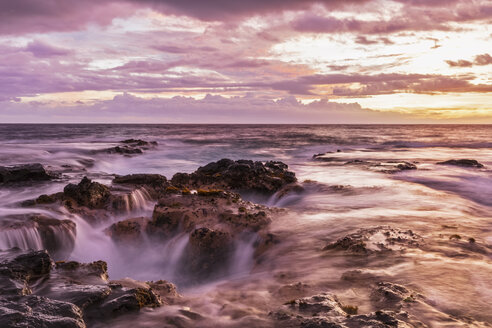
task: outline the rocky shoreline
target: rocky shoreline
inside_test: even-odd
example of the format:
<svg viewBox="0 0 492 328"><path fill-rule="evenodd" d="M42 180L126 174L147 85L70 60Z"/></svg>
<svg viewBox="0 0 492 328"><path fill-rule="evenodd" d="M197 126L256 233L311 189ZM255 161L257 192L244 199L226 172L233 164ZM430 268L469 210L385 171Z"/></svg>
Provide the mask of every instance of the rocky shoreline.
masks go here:
<svg viewBox="0 0 492 328"><path fill-rule="evenodd" d="M170 179L158 174L115 175L111 184L106 185L84 177L77 183L67 184L60 193L46 194L20 204L28 211L24 214L8 215L0 221L2 238L20 238L30 233L33 243L0 251L0 327L101 327L115 319L138 311L178 304L180 308L163 318L166 327L199 327L208 315L186 308L190 301L178 293L176 285L196 286L231 275L234 258L244 245L250 245L253 263L262 263L267 253L286 240L270 230L271 223L283 215L286 210L258 204L242 199L241 193L257 193L278 199L302 193L317 185L314 181L298 182L295 174L284 163L277 161L260 162L224 159L199 167L194 173L177 173ZM311 288L302 281L287 284L275 291L278 300L258 316L263 319L252 327L349 327L431 327L432 320L447 321L452 327L491 327L486 322L453 315L435 306L425 293L388 281L364 269L363 263L378 257L398 257L416 251L423 251L445 257L492 257L492 247L472 236L461 236L455 233L446 234L439 239L429 239L411 230L388 226L375 226L361 229L319 246L319 256L342 257L357 257L362 265L360 269L346 271L340 278L345 284L369 290L368 301L373 309L361 311L358 306L342 302L335 293ZM104 230L117 247L137 250L150 243L154 247L162 247L170 240L180 238L186 241L175 266L180 275L178 280L138 281L130 279L109 280L107 264L103 261L81 263L69 260L78 233L76 223L71 220L61 220L47 215L49 211L70 213L80 217L92 227L106 226ZM63 173L47 171L40 163L0 168L0 182L7 185L58 179ZM359 165L376 172L389 173L418 169L415 163L403 161L370 162L359 160L339 161L329 153L315 155L313 159L333 165ZM104 151L128 156L140 153L155 146L152 142L130 139L122 141L122 145ZM139 207L146 200L154 203L151 216L130 217L116 221L111 220ZM461 166L467 168L483 168L482 164L472 160L452 160L436 164ZM348 186L332 186L333 192L347 192ZM419 310L426 314L419 317Z"/></svg>

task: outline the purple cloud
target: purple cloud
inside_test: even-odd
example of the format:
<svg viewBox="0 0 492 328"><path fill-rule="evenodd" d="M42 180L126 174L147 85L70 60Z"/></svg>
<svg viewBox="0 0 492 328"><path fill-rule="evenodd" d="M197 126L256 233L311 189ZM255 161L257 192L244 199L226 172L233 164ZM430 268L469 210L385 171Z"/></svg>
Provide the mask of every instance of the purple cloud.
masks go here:
<svg viewBox="0 0 492 328"><path fill-rule="evenodd" d="M31 52L35 57L39 57L41 58L46 57L63 56L71 54L71 51L67 49L56 47L38 40L36 40L29 43L26 48L26 51Z"/></svg>

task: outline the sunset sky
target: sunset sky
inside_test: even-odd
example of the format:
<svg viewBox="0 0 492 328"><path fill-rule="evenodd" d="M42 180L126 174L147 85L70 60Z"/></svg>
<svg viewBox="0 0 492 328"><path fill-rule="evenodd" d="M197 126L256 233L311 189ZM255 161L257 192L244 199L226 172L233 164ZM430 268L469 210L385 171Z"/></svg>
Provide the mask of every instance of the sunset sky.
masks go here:
<svg viewBox="0 0 492 328"><path fill-rule="evenodd" d="M146 123L492 123L492 0L329 0L321 1L299 0L18 0L0 0L0 122L83 122Z"/></svg>

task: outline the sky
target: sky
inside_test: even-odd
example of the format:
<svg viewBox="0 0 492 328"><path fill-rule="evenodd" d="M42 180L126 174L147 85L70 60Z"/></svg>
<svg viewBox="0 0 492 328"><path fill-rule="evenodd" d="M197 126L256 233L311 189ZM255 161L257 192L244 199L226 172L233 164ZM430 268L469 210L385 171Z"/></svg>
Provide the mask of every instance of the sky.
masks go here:
<svg viewBox="0 0 492 328"><path fill-rule="evenodd" d="M492 0L185 0L0 0L0 122L7 123L487 123L492 124Z"/></svg>

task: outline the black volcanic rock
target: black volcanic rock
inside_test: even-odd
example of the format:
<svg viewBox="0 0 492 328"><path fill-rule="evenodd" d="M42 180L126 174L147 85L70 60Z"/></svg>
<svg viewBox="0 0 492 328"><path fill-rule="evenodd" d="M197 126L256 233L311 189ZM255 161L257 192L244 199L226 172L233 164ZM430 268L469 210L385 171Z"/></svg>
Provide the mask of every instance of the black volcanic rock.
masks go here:
<svg viewBox="0 0 492 328"><path fill-rule="evenodd" d="M461 159L455 160L457 159L451 159L453 160L442 161L444 162L439 162L436 164L443 165L450 165L463 167L476 168L482 168L485 166L484 165L475 160L471 159Z"/></svg>
<svg viewBox="0 0 492 328"><path fill-rule="evenodd" d="M160 298L147 283L135 282L136 286L129 286L108 282L107 266L105 262L99 261L90 263L66 262L56 262L55 266L46 251L23 251L17 248L4 251L0 251L0 327L54 327L81 328L86 327L86 323L104 322L109 319L133 311L137 311L143 307L154 307L162 305ZM178 296L166 292L166 297L172 302L173 297ZM167 283L168 291L176 290L174 285Z"/></svg>
<svg viewBox="0 0 492 328"><path fill-rule="evenodd" d="M130 174L132 175L118 176L113 179L113 183L120 184L137 185L146 186L144 185L155 186L165 186L169 185L168 181L167 181L166 177L158 174Z"/></svg>
<svg viewBox="0 0 492 328"><path fill-rule="evenodd" d="M112 154L120 154L129 156L131 155L142 154L144 151L156 146L157 142L154 141L150 142L144 140L138 139L128 139L120 141L120 145L103 150L104 152Z"/></svg>
<svg viewBox="0 0 492 328"><path fill-rule="evenodd" d="M171 181L173 185L181 187L198 188L222 188L236 190L248 190L268 193L272 193L278 190L287 184L297 182L294 172L288 171L288 166L281 162L275 161L263 162L247 160L239 160L235 161L228 159L223 159L216 162L209 163L190 174L182 173L178 173L174 175Z"/></svg>
<svg viewBox="0 0 492 328"><path fill-rule="evenodd" d="M0 166L0 183L20 182L33 181L42 181L49 180L55 177L55 176L47 172L43 166L37 162L33 164L26 164L10 166Z"/></svg>
<svg viewBox="0 0 492 328"><path fill-rule="evenodd" d="M184 252L184 256L182 262L184 272L192 273L193 276L203 281L218 274L223 270L226 269L233 252L234 248L232 236L227 232L205 228L197 228L190 234L188 245Z"/></svg>
<svg viewBox="0 0 492 328"><path fill-rule="evenodd" d="M68 184L64 189L64 196L74 199L78 206L85 206L89 208L103 208L106 204L111 194L109 188L102 184L92 181L86 177L84 177L79 184Z"/></svg>
<svg viewBox="0 0 492 328"><path fill-rule="evenodd" d="M401 230L396 228L392 228L388 226L380 226L378 227L362 229L358 231L341 238L336 241L325 246L323 250L343 250L353 254L364 255L395 251L403 252L407 248L412 248L419 247L423 242L423 238L410 230Z"/></svg>
<svg viewBox="0 0 492 328"><path fill-rule="evenodd" d="M44 327L42 328L85 328L86 326L82 317L82 311L76 305L69 303L60 301L52 300L48 298L32 295L22 296L0 297L0 327L5 328Z"/></svg>

